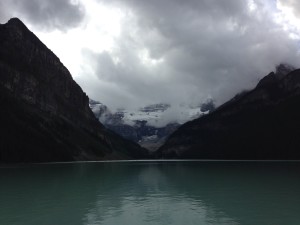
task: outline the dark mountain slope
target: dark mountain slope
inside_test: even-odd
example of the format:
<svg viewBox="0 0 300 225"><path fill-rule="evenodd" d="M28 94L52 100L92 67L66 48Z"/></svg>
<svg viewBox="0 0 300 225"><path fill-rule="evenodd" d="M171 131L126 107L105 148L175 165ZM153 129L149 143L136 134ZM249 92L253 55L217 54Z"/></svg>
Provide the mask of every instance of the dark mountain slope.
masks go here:
<svg viewBox="0 0 300 225"><path fill-rule="evenodd" d="M109 131L100 124L93 114L89 107L89 99L72 78L69 72L55 55L17 18L13 18L6 24L0 26L0 162L34 162L57 161L85 160L138 158L145 157L146 151L132 142L128 141Z"/></svg>
<svg viewBox="0 0 300 225"><path fill-rule="evenodd" d="M300 159L300 70L296 70L286 75L271 73L260 81L255 89L237 96L217 109L212 113L199 119L186 123L170 136L165 145L161 147L157 153L157 157L172 158L225 159Z"/></svg>

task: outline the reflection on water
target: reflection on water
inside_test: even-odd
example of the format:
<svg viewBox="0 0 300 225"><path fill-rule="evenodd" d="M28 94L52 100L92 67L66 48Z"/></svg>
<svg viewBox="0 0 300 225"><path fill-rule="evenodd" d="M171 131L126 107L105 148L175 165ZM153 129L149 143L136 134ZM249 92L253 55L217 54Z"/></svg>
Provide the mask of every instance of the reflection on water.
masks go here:
<svg viewBox="0 0 300 225"><path fill-rule="evenodd" d="M32 165L0 168L0 224L46 224L84 225L105 224L194 224L233 225L237 224L256 225L281 224L300 225L300 162L201 162L133 162Z"/></svg>

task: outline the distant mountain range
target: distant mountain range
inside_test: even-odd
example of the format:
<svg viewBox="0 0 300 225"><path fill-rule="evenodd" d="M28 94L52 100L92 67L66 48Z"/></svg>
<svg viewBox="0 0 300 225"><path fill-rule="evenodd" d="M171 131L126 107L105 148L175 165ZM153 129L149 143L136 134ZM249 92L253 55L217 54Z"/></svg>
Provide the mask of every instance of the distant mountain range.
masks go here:
<svg viewBox="0 0 300 225"><path fill-rule="evenodd" d="M121 137L105 128L95 117L89 107L89 98L75 82L67 69L53 53L17 18L13 18L6 23L0 25L0 162L39 162L85 160L146 158L148 152L136 144Z"/></svg>
<svg viewBox="0 0 300 225"><path fill-rule="evenodd" d="M221 106L211 113L200 118L187 123L182 126L170 136L166 142L155 154L159 158L223 159L300 159L300 141L299 137L300 131L300 70L296 70L290 66L282 64L278 66L276 72L273 72L263 78L253 90L242 92L226 103Z"/></svg>
<svg viewBox="0 0 300 225"><path fill-rule="evenodd" d="M173 110L169 104L155 104L144 107L137 110L132 110L120 109L115 112L113 112L105 105L99 102L92 100L89 101L90 107L98 120L108 128L125 138L134 141L152 152L156 150L165 142L166 138L185 122L199 117L208 113L214 109L214 104L212 99L209 99L197 107L183 106L175 109L181 111L177 113L178 117L176 119L170 120L168 116Z"/></svg>

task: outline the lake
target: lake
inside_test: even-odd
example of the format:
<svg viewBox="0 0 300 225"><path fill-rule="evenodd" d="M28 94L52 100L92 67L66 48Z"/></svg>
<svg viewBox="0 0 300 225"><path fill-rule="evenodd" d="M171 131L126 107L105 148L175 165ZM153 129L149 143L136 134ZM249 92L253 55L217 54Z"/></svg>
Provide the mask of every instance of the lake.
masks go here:
<svg viewBox="0 0 300 225"><path fill-rule="evenodd" d="M120 224L137 225L162 224L187 225L191 224L206 225L300 225L300 162L282 162L262 161L258 162L238 161L130 161L125 162L106 162L51 164L40 164L5 166L0 167L0 225L94 225L102 224L113 225Z"/></svg>

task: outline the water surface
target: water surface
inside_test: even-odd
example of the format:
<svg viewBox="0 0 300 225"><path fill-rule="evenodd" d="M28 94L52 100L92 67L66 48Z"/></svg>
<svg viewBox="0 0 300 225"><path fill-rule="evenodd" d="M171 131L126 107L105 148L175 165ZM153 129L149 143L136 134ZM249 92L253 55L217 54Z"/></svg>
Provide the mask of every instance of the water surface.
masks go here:
<svg viewBox="0 0 300 225"><path fill-rule="evenodd" d="M60 224L67 225L126 224L131 225L158 224L237 225L300 225L300 162L226 162L218 161L178 162L137 162L54 164L20 165L0 168L0 224L11 225L47 225Z"/></svg>

